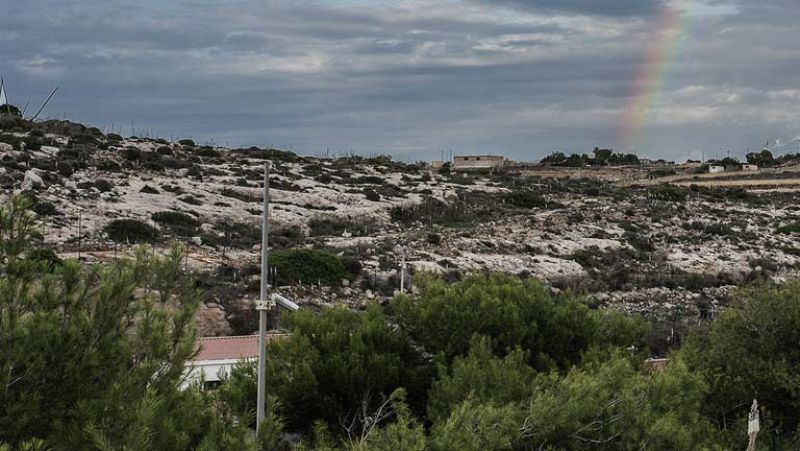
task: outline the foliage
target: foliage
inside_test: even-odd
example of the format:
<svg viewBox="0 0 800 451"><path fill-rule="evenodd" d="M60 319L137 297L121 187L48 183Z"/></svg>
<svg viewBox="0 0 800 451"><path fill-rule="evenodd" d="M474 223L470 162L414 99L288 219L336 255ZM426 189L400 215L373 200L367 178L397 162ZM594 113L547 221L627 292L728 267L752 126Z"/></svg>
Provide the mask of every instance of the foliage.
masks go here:
<svg viewBox="0 0 800 451"><path fill-rule="evenodd" d="M688 194L687 190L681 188L673 185L666 184L662 184L655 187L650 188L647 194L650 198L663 201L674 202L681 202L685 201Z"/></svg>
<svg viewBox="0 0 800 451"><path fill-rule="evenodd" d="M505 405L523 402L530 397L535 371L527 365L527 357L523 351L516 349L503 358L494 356L490 338L476 337L473 341L469 354L465 357L456 357L451 367L442 366L439 370L441 373L438 380L433 383L430 394L428 416L434 422L446 420L452 410L464 401L470 400L480 403L496 402Z"/></svg>
<svg viewBox="0 0 800 451"><path fill-rule="evenodd" d="M377 231L377 224L367 219L348 219L331 216L319 217L310 219L308 224L310 236L340 236L347 232L355 236L366 236Z"/></svg>
<svg viewBox="0 0 800 451"><path fill-rule="evenodd" d="M710 449L709 440L713 436L711 425L699 415L706 391L703 381L679 362L669 366L664 373L642 374L636 369L630 359L618 354L599 353L589 358L581 367L572 368L566 376L554 373L540 375L535 383L536 388L528 404L520 440L526 444L527 449L583 450L589 448L607 450L638 450L642 449L663 450L695 450Z"/></svg>
<svg viewBox="0 0 800 451"><path fill-rule="evenodd" d="M16 106L9 103L5 103L7 104L0 105L0 116L16 116L21 117L21 110Z"/></svg>
<svg viewBox="0 0 800 451"><path fill-rule="evenodd" d="M319 283L330 286L335 286L340 284L342 280L351 278L352 274L348 272L341 257L326 251L307 249L286 249L272 252L269 258L270 266L276 269L279 280L283 283L296 283L300 282L309 283Z"/></svg>
<svg viewBox="0 0 800 451"><path fill-rule="evenodd" d="M196 386L182 390L184 363L194 352L195 329L192 322L200 300L194 291L192 280L182 272L182 249L175 249L162 259L139 249L133 260L82 268L76 261L66 261L45 272L37 260L27 259L32 241L33 222L24 202L17 198L0 208L0 313L0 406L0 441L26 450L26 443L40 442L38 449L146 449L161 450L190 449L204 445L206 449L249 449L245 431L217 413L211 398ZM234 442L235 448L224 445Z"/></svg>
<svg viewBox="0 0 800 451"><path fill-rule="evenodd" d="M639 158L634 154L615 153L612 149L603 149L596 146L593 152L593 158L585 154L580 154L574 153L568 156L559 151L553 152L541 160L542 164L554 166L576 167L593 166L608 166L639 165Z"/></svg>
<svg viewBox="0 0 800 451"><path fill-rule="evenodd" d="M430 353L442 353L450 362L457 356L467 355L474 335L490 337L494 354L502 356L507 354L517 347L528 353L529 361L534 367L542 369L567 366L579 360L581 353L597 340L604 316L600 316L589 310L586 305L570 295L554 296L538 281L531 279L524 281L501 274L476 274L450 286L439 279L430 277L418 277L416 283L419 293L416 299L400 296L391 303L400 327ZM621 333L616 336L604 336L605 344L633 345L631 334ZM638 329L634 324L622 330Z"/></svg>
<svg viewBox="0 0 800 451"><path fill-rule="evenodd" d="M364 403L370 412L398 388L404 387L409 394L410 405L418 413L424 411L424 397L431 379L432 369L417 349L398 331L389 325L378 306L373 305L363 312L356 312L343 308L326 309L319 314L306 310L286 314L282 320L285 327L292 332L291 337L269 343L266 387L279 399L285 413L286 424L290 430L310 430L317 420L322 420L330 426L338 426L342 420L350 422ZM255 387L254 372L240 367L233 371L231 378L248 387ZM252 402L253 396L247 396L245 402Z"/></svg>
<svg viewBox="0 0 800 451"><path fill-rule="evenodd" d="M540 208L546 206L547 202L541 195L532 191L514 191L504 196L505 202L519 208Z"/></svg>
<svg viewBox="0 0 800 451"><path fill-rule="evenodd" d="M767 149L764 149L760 152L751 152L746 154L746 159L748 164L752 164L756 165L760 167L770 167L775 166L776 162L772 152Z"/></svg>
<svg viewBox="0 0 800 451"><path fill-rule="evenodd" d="M296 154L290 151L275 149L261 149L257 147L252 147L245 149L235 149L234 152L246 158L250 158L275 161L290 162L298 160L299 158Z"/></svg>
<svg viewBox="0 0 800 451"><path fill-rule="evenodd" d="M185 213L174 211L162 211L151 214L151 219L163 227L168 227L175 235L187 236L193 234L199 225L198 221L193 217Z"/></svg>
<svg viewBox="0 0 800 451"><path fill-rule="evenodd" d="M763 421L769 428L779 428L783 434L794 434L800 424L800 397L796 389L800 381L800 349L788 344L800 342L800 283L792 282L779 288L765 286L742 291L731 308L722 313L706 332L700 331L692 335L682 352L693 367L708 380L711 389L706 402L706 412L723 431L742 427L753 398L768 409Z"/></svg>
<svg viewBox="0 0 800 451"><path fill-rule="evenodd" d="M500 451L518 449L513 445L520 435L519 430L524 420L522 412L517 406L500 404L492 402L481 404L470 399L456 407L446 420L435 425L432 431L430 441L430 449L436 451L460 450L467 451L474 451L493 450Z"/></svg>
<svg viewBox="0 0 800 451"><path fill-rule="evenodd" d="M800 223L787 223L789 224L784 224L778 227L776 230L778 233L787 234L791 234L800 233Z"/></svg>
<svg viewBox="0 0 800 451"><path fill-rule="evenodd" d="M116 242L123 243L140 243L155 240L158 236L158 230L146 223L135 219L116 219L107 224L103 229L110 239Z"/></svg>

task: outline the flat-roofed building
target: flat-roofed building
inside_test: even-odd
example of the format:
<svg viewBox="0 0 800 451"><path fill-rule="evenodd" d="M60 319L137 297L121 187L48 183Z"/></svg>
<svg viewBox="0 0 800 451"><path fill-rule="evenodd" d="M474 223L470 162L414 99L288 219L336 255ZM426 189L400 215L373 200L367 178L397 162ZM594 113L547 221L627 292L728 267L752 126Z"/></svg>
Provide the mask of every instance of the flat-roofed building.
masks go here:
<svg viewBox="0 0 800 451"><path fill-rule="evenodd" d="M453 169L458 170L481 169L486 169L504 166L508 163L505 157L498 155L465 155L463 156L455 156L453 160Z"/></svg>
<svg viewBox="0 0 800 451"><path fill-rule="evenodd" d="M194 358L187 363L187 374L185 386L203 377L204 382L212 385L220 382L222 374L229 374L235 365L241 361L249 361L257 359L259 354L258 341L258 335L247 335L243 336L207 337L198 339L195 343L196 354ZM288 336L285 334L273 333L266 336L268 341Z"/></svg>

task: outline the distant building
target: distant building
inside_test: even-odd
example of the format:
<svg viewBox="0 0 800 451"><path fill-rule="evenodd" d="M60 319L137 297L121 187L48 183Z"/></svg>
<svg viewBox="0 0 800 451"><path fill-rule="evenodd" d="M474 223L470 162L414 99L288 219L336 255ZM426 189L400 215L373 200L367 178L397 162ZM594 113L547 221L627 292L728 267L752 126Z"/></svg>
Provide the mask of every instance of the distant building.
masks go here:
<svg viewBox="0 0 800 451"><path fill-rule="evenodd" d="M758 171L759 169L757 165L751 164L744 164L741 166L741 170L744 171Z"/></svg>
<svg viewBox="0 0 800 451"><path fill-rule="evenodd" d="M725 167L720 165L711 165L713 166L709 166L709 173L721 173L725 172Z"/></svg>
<svg viewBox="0 0 800 451"><path fill-rule="evenodd" d="M644 366L647 371L653 373L662 373L665 371L668 364L670 360L669 358L649 358L644 361Z"/></svg>
<svg viewBox="0 0 800 451"><path fill-rule="evenodd" d="M469 156L455 156L453 162L453 168L457 170L482 169L486 169L504 166L507 162L505 157L497 155L471 155Z"/></svg>
<svg viewBox="0 0 800 451"><path fill-rule="evenodd" d="M444 163L443 161L439 160L434 160L430 162L429 166L433 169L438 169L443 167Z"/></svg>
<svg viewBox="0 0 800 451"><path fill-rule="evenodd" d="M241 361L248 361L257 359L259 353L258 342L258 335L248 335L244 336L212 337L201 338L196 341L195 346L197 353L195 357L187 363L187 376L185 386L203 377L205 382L212 385L220 382L222 373L229 374L235 365ZM287 336L285 334L271 334L267 336L267 341Z"/></svg>

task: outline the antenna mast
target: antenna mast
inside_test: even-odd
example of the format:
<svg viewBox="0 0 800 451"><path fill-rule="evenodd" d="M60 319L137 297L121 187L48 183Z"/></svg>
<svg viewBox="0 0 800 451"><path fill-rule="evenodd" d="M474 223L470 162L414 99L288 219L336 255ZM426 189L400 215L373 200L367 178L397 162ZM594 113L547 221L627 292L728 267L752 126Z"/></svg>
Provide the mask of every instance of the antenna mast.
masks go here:
<svg viewBox="0 0 800 451"><path fill-rule="evenodd" d="M56 87L47 98L43 105L42 106L37 112L30 120L33 122L44 109L55 94L58 90L60 86L56 86Z"/></svg>

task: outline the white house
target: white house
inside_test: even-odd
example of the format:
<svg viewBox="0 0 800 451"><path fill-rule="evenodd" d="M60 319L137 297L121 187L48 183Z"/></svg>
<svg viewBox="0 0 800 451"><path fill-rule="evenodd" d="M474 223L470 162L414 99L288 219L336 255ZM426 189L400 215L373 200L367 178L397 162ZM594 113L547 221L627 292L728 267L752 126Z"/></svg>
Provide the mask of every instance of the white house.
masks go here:
<svg viewBox="0 0 800 451"><path fill-rule="evenodd" d="M499 167L505 165L507 160L503 156L495 155L470 155L468 156L455 156L453 160L453 169L457 170L484 169Z"/></svg>
<svg viewBox="0 0 800 451"><path fill-rule="evenodd" d="M247 335L245 336L213 337L207 337L198 339L195 344L196 354L194 358L187 363L185 387L204 376L204 382L214 385L220 382L222 374L230 374L232 369L238 362L258 359L258 335ZM275 333L267 335L268 341L287 336L288 335Z"/></svg>
<svg viewBox="0 0 800 451"><path fill-rule="evenodd" d="M725 167L720 165L711 165L713 166L709 166L709 173L721 173L725 172Z"/></svg>
<svg viewBox="0 0 800 451"><path fill-rule="evenodd" d="M744 171L758 171L759 169L757 165L749 164L743 164L741 168L743 172Z"/></svg>

